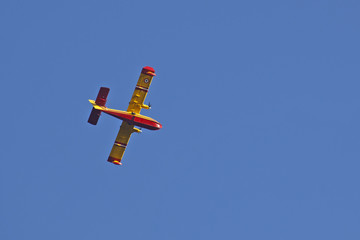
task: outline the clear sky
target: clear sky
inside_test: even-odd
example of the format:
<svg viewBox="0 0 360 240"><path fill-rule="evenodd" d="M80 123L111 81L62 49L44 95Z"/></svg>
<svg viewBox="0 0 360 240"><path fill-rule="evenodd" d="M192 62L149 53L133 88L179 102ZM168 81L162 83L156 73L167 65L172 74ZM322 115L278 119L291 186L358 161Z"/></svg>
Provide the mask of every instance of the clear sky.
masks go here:
<svg viewBox="0 0 360 240"><path fill-rule="evenodd" d="M244 239L249 240L360 239L360 192L359 188L360 148L360 71L360 1L337 1L314 0L310 1L228 1L157 1L29 1L19 0L0 2L0 70L2 107L0 145L0 240L34 239L40 240L87 239L140 239ZM133 134L121 167L106 162L121 121L103 114L96 127L86 123L92 107L87 99L94 99L100 86L110 87L107 106L119 109L126 109L143 65L153 67L157 74L152 83L146 102L151 101L152 109L141 112L164 124L160 131L143 130L143 134Z"/></svg>

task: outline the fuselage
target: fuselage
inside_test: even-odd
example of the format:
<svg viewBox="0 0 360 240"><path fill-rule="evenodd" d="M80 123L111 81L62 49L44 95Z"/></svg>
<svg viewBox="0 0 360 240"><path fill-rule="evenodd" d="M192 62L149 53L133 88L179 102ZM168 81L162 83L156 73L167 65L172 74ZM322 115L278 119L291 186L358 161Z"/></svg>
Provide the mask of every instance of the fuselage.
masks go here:
<svg viewBox="0 0 360 240"><path fill-rule="evenodd" d="M115 109L103 108L101 111L117 118L127 122L130 124L143 128L145 128L151 130L158 130L162 128L162 125L157 121L149 117L143 115Z"/></svg>

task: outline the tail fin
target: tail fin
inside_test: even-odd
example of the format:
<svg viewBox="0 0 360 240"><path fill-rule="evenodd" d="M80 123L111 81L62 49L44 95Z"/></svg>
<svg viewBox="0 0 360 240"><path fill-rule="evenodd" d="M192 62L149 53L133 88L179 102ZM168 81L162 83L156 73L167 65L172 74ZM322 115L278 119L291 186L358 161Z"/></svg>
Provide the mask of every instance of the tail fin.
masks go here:
<svg viewBox="0 0 360 240"><path fill-rule="evenodd" d="M101 111L100 111L98 106L105 106L107 100L107 96L109 92L110 89L105 87L101 87L97 96L95 103L93 102L95 101L91 100L90 101L93 105L94 106L89 117L88 122L91 124L96 125L101 114Z"/></svg>
<svg viewBox="0 0 360 240"><path fill-rule="evenodd" d="M105 87L101 87L97 96L95 103L100 106L105 106L107 99L108 94L110 89Z"/></svg>
<svg viewBox="0 0 360 240"><path fill-rule="evenodd" d="M89 117L88 122L89 123L95 125L96 125L101 114L101 111L94 108L93 108Z"/></svg>

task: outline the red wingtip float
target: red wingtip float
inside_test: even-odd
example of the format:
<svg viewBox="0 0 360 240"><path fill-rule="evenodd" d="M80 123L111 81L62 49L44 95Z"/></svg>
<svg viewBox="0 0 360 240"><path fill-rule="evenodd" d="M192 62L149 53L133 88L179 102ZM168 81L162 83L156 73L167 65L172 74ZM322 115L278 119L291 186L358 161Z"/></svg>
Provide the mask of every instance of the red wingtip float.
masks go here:
<svg viewBox="0 0 360 240"><path fill-rule="evenodd" d="M153 76L156 76L155 71L152 67L147 66L142 69L142 73L145 74Z"/></svg>
<svg viewBox="0 0 360 240"><path fill-rule="evenodd" d="M134 126L136 126L152 130L158 130L162 128L162 126L158 121L140 114L141 108L150 109L150 106L143 104L152 80L155 75L155 71L153 68L146 66L142 70L130 102L127 111L116 110L108 108L105 106L110 88L101 87L97 96L96 100L89 100L93 107L90 115L88 121L91 124L96 125L101 114L103 112L124 121L121 126L110 154L108 161L118 165L122 165L121 161L130 138L131 134L134 132L140 132L142 131Z"/></svg>

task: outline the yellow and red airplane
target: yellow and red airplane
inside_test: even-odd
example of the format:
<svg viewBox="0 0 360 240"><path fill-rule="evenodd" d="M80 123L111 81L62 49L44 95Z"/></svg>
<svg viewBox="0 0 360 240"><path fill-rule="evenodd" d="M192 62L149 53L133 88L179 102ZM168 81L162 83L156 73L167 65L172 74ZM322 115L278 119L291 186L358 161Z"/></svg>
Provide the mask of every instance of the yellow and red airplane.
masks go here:
<svg viewBox="0 0 360 240"><path fill-rule="evenodd" d="M122 120L123 121L110 154L108 161L118 165L122 165L121 161L130 138L131 134L135 132L140 132L142 131L134 126L136 126L152 130L158 130L162 128L162 125L157 121L149 117L140 114L141 108L148 109L152 108L148 105L145 105L144 102L152 80L155 75L155 72L153 68L146 66L142 70L133 94L130 102L127 111L124 111L107 108L105 105L107 100L107 96L109 92L110 88L101 87L97 96L96 100L89 100L93 107L90 115L88 121L91 124L96 125L101 114L103 112Z"/></svg>

